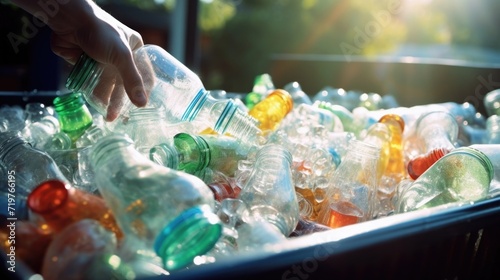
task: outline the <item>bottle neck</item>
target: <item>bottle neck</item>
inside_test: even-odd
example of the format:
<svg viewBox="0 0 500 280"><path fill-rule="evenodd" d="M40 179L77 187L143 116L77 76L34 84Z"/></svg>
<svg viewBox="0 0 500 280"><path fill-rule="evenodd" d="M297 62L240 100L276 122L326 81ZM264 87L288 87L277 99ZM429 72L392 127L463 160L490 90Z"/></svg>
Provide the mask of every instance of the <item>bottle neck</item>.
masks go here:
<svg viewBox="0 0 500 280"><path fill-rule="evenodd" d="M122 163L128 163L128 162L132 165L136 164L141 161L142 156L139 152L134 149L133 142L128 136L120 134L111 134L101 139L96 143L95 143L90 156L91 162L95 170L96 170L102 167L111 166L116 166L117 162Z"/></svg>
<svg viewBox="0 0 500 280"><path fill-rule="evenodd" d="M128 122L131 123L140 123L153 122L157 123L160 121L164 121L166 118L166 114L167 116L166 110L162 107L160 108L140 108L133 110L132 109L129 113L129 118Z"/></svg>
<svg viewBox="0 0 500 280"><path fill-rule="evenodd" d="M349 151L346 156L346 160L342 161L346 163L347 159L360 162L366 160L371 161L375 161L378 159L380 152L380 148L368 143L362 141L356 140L352 140L348 150Z"/></svg>
<svg viewBox="0 0 500 280"><path fill-rule="evenodd" d="M81 92L86 97L93 91L100 79L103 69L98 62L91 58L87 54L83 53L80 57L68 76L66 83L66 87L70 90L76 92Z"/></svg>
<svg viewBox="0 0 500 280"><path fill-rule="evenodd" d="M281 163L281 166L276 166L276 168L284 167L286 168L290 168L292 163L292 156L290 152L280 145L269 144L263 147L257 152L256 157L256 164L260 162L265 162L272 161Z"/></svg>
<svg viewBox="0 0 500 280"><path fill-rule="evenodd" d="M149 159L154 162L160 165L176 170L178 170L179 166L179 155L176 149L170 145L165 143L161 143L163 144L156 145L150 149L149 154Z"/></svg>
<svg viewBox="0 0 500 280"><path fill-rule="evenodd" d="M208 166L210 162L211 158L211 152L210 147L206 140L202 136L192 135L185 133L180 133L174 136L174 144L179 154L179 169L183 170L184 169L189 173L201 170Z"/></svg>
<svg viewBox="0 0 500 280"><path fill-rule="evenodd" d="M194 257L201 255L212 249L215 244L222 234L222 224L218 216L213 213L208 205L196 207L190 208L183 212L166 225L156 237L154 247L155 251L162 259L164 267L168 270L174 270L182 268L192 263Z"/></svg>
<svg viewBox="0 0 500 280"><path fill-rule="evenodd" d="M222 112L216 122L214 128L215 131L220 134L229 134L246 143L256 143L258 137L262 132L257 126L258 121L256 119L239 109L237 105L233 101L229 99L226 104Z"/></svg>
<svg viewBox="0 0 500 280"><path fill-rule="evenodd" d="M58 115L62 115L74 113L76 111L82 110L82 108L85 104L85 102L80 92L71 92L64 95L56 97L53 101L54 108Z"/></svg>
<svg viewBox="0 0 500 280"><path fill-rule="evenodd" d="M50 180L40 184L32 191L28 197L28 205L31 211L37 214L41 215L45 217L53 216L57 212L64 208L67 203L69 199L70 194L68 190L69 186L67 186L64 182L57 180Z"/></svg>
<svg viewBox="0 0 500 280"><path fill-rule="evenodd" d="M19 156L19 153L15 152L11 152L15 149L21 149L28 145L31 147L29 143L23 138L19 137L13 132L4 132L0 134L0 162L8 166L10 161L11 163L13 155L15 157Z"/></svg>
<svg viewBox="0 0 500 280"><path fill-rule="evenodd" d="M181 118L182 121L193 121L200 111L209 97L209 92L202 88L198 92L191 101L182 115Z"/></svg>

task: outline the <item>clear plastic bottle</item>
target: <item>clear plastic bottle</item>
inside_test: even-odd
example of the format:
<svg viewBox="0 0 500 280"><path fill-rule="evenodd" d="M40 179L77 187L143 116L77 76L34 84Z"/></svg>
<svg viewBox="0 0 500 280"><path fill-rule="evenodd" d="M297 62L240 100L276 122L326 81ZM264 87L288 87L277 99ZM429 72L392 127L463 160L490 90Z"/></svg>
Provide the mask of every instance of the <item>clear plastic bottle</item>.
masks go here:
<svg viewBox="0 0 500 280"><path fill-rule="evenodd" d="M409 161L407 167L409 176L413 179L417 178L422 174L435 162L440 158L454 149L458 136L459 126L454 117L449 113L442 111L436 111L424 114L417 120L415 133L417 137L415 140L422 144L423 152L421 155L414 158Z"/></svg>
<svg viewBox="0 0 500 280"><path fill-rule="evenodd" d="M69 181L62 173L53 159L44 151L31 147L26 140L20 137L14 132L2 132L0 135L0 164L10 173L14 173L16 181L16 195L23 195L27 196L36 186L45 181L51 179L57 179L69 183Z"/></svg>
<svg viewBox="0 0 500 280"><path fill-rule="evenodd" d="M120 131L121 133L125 133L132 139L137 150L146 156L149 155L150 149L156 145L161 144L173 146L173 138L178 130L175 125L170 124L166 115L165 109L161 108L140 108L130 111L130 116L127 123L116 127L115 132Z"/></svg>
<svg viewBox="0 0 500 280"><path fill-rule="evenodd" d="M45 106L45 104L37 102L30 102L25 105L24 112L25 124L28 125L33 122L36 122L41 120L44 116L53 115L53 110L50 110L49 107Z"/></svg>
<svg viewBox="0 0 500 280"><path fill-rule="evenodd" d="M176 171L154 163L140 153L135 149L131 140L128 136L117 134L111 134L99 140L94 146L91 155L91 161L95 171L96 183L100 193L110 207L128 242L125 250L133 254L140 252L148 253L153 259L157 256L161 257L163 264L168 271L183 268L192 263L196 256L204 254L213 247L221 234L221 222L213 212L215 201L213 195L205 183L195 176L182 172Z"/></svg>
<svg viewBox="0 0 500 280"><path fill-rule="evenodd" d="M303 91L300 85L297 81L295 81L285 85L283 89L288 92L289 92L292 97L294 106L295 107L301 104L305 104L312 105L312 102L308 95Z"/></svg>
<svg viewBox="0 0 500 280"><path fill-rule="evenodd" d="M468 147L478 150L487 156L490 160L493 166L493 178L490 185L489 196L492 197L500 195L500 144L475 144Z"/></svg>
<svg viewBox="0 0 500 280"><path fill-rule="evenodd" d="M25 124L24 111L20 106L0 106L0 117L3 123L0 131L20 131L24 128Z"/></svg>
<svg viewBox="0 0 500 280"><path fill-rule="evenodd" d="M288 236L295 228L299 219L299 207L292 179L291 167L292 157L290 153L280 145L270 144L260 148L256 155L254 165L249 177L242 189L238 198L245 202L248 207L249 213L253 218L260 220L264 220L274 225L284 236Z"/></svg>
<svg viewBox="0 0 500 280"><path fill-rule="evenodd" d="M70 92L63 95L56 97L53 101L54 108L57 113L57 117L59 121L61 130L69 136L73 143L91 126L93 122L92 115L86 105L81 93Z"/></svg>
<svg viewBox="0 0 500 280"><path fill-rule="evenodd" d="M496 89L489 92L485 95L483 102L488 116L496 115L500 115L500 89Z"/></svg>
<svg viewBox="0 0 500 280"><path fill-rule="evenodd" d="M487 120L487 136L485 140L486 145L487 144L500 144L500 115L491 115Z"/></svg>
<svg viewBox="0 0 500 280"><path fill-rule="evenodd" d="M380 155L380 148L358 140L352 140L347 153L336 170L331 180L331 184L326 195L326 201L319 212L318 222L332 228L336 228L369 220L373 217L375 204L377 185L377 169L378 159Z"/></svg>
<svg viewBox="0 0 500 280"><path fill-rule="evenodd" d="M425 172L421 176L402 191L397 201L397 212L401 213L445 204L453 202L474 202L486 198L489 193L490 183L494 176L494 172L492 161L482 152L477 149L468 147L460 147L445 155L437 161Z"/></svg>
<svg viewBox="0 0 500 280"><path fill-rule="evenodd" d="M325 109L333 113L338 116L342 123L345 131L349 132L358 133L364 128L364 124L356 120L352 112L351 112L344 107L340 105L333 104L329 102L323 101L317 101L312 105L319 108Z"/></svg>
<svg viewBox="0 0 500 280"><path fill-rule="evenodd" d="M259 131L253 118L241 110L231 99L217 100L210 95L197 75L159 46L153 45L145 45L134 51L134 59L140 72L149 97L146 107L163 108L174 118L180 121L192 121L197 118L206 122L208 127L210 127L220 134L228 133L245 141L253 141ZM66 88L76 92L81 92L89 104L104 116L108 111L108 100L104 101L93 95L93 91L100 82L104 67L91 58L84 54L74 66L66 82ZM127 122L130 110L135 108L126 95L122 93L121 100L116 100L116 104L120 104L117 110L121 112L118 120Z"/></svg>
<svg viewBox="0 0 500 280"><path fill-rule="evenodd" d="M41 121L32 122L27 125L21 130L20 135L24 138L34 147L45 150L54 150L69 149L72 143L71 138L66 134L60 130L60 124L58 119L51 115L42 117Z"/></svg>
<svg viewBox="0 0 500 280"><path fill-rule="evenodd" d="M391 143L392 135L391 131L388 126L382 123L376 123L369 127L365 135L360 139L364 142L377 147L380 149L380 154L377 166L377 175L380 176L376 179L379 181L387 168L389 163L391 149L390 148Z"/></svg>

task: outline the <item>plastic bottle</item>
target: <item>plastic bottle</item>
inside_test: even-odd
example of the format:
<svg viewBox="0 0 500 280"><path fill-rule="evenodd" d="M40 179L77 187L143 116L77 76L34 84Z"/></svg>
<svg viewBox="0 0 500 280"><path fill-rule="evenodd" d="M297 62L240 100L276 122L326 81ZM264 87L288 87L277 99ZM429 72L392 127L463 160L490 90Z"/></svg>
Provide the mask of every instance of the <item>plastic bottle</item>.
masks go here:
<svg viewBox="0 0 500 280"><path fill-rule="evenodd" d="M394 114L387 114L380 118L379 122L387 125L391 132L390 149L390 153L389 162L387 168L384 172L384 175L389 177L396 178L396 182L407 176L406 175L407 173L404 164L404 159L402 143L403 141L403 135L405 123L402 117L398 115Z"/></svg>
<svg viewBox="0 0 500 280"><path fill-rule="evenodd" d="M496 196L500 194L500 144L476 144L468 147L478 150L487 156L490 160L492 164L493 168L493 178L490 185L489 196L492 197Z"/></svg>
<svg viewBox="0 0 500 280"><path fill-rule="evenodd" d="M47 248L52 240L53 235L50 233L41 229L34 222L27 220L16 220L14 226L12 226L12 221L8 221L7 219L3 219L0 223L0 250L5 254L10 254L15 256L16 264L16 273L22 272L22 264L25 265L35 273L40 273L42 268L43 259ZM15 238L9 238L13 235Z"/></svg>
<svg viewBox="0 0 500 280"><path fill-rule="evenodd" d="M500 115L500 89L496 89L487 93L484 98L483 102L488 116L496 115Z"/></svg>
<svg viewBox="0 0 500 280"><path fill-rule="evenodd" d="M454 117L449 113L442 111L435 111L429 113L423 114L417 121L415 133L417 137L416 141L422 143L423 153L409 161L407 167L409 176L413 179L417 178L422 174L435 162L440 158L455 148L455 144L458 137L459 126Z"/></svg>
<svg viewBox="0 0 500 280"><path fill-rule="evenodd" d="M70 92L63 95L56 97L53 101L54 108L57 113L61 131L65 132L69 136L73 143L91 126L93 122L91 113L87 107L81 93L74 92Z"/></svg>
<svg viewBox="0 0 500 280"><path fill-rule="evenodd" d="M111 134L101 139L94 145L91 156L91 161L95 171L95 180L99 191L109 206L128 241L127 250L134 254L138 252L144 252L152 257L156 255L162 258L163 265L168 270L174 270L185 267L190 264L196 256L203 254L212 248L221 234L221 225L219 220L213 212L214 202L213 195L203 181L194 176L167 168L154 163L134 149L132 140L125 135Z"/></svg>
<svg viewBox="0 0 500 280"><path fill-rule="evenodd" d="M305 104L312 105L312 102L308 95L303 91L300 85L297 81L295 81L289 83L285 85L283 89L288 92L289 92L292 97L294 106L295 107L301 104Z"/></svg>
<svg viewBox="0 0 500 280"><path fill-rule="evenodd" d="M218 171L212 171L213 173L211 176L210 182L207 182L207 185L214 194L214 199L220 202L226 199L236 199L239 195L241 191L241 187L239 185L233 177L228 177L222 173Z"/></svg>
<svg viewBox="0 0 500 280"><path fill-rule="evenodd" d="M15 177L16 186L15 190L17 195L23 195L27 196L36 186L45 181L51 179L57 179L66 182L70 182L62 173L52 158L46 153L29 145L27 141L20 137L14 132L2 132L0 135L0 165L7 170L8 174L13 174Z"/></svg>
<svg viewBox="0 0 500 280"><path fill-rule="evenodd" d="M245 202L248 207L249 215L258 220L264 220L274 225L284 236L288 236L292 232L296 226L299 218L299 208L292 180L291 168L292 158L291 154L281 146L271 144L261 147L256 155L254 165L249 177L242 189L238 198Z"/></svg>
<svg viewBox="0 0 500 280"><path fill-rule="evenodd" d="M25 124L24 112L22 108L19 106L1 106L0 109L0 115L3 120L2 123L3 123L1 132L6 131L20 131L24 128Z"/></svg>
<svg viewBox="0 0 500 280"><path fill-rule="evenodd" d="M380 155L380 148L358 140L352 140L347 153L341 163L336 170L331 180L331 184L326 195L326 201L323 205L319 213L318 222L332 228L336 228L365 221L372 218L375 204L377 185L377 170L378 158Z"/></svg>
<svg viewBox="0 0 500 280"><path fill-rule="evenodd" d="M291 95L286 91L282 89L275 89L271 93L258 103L250 110L248 114L256 119L259 123L259 128L263 131L272 131L276 129L279 124L283 119L293 108L293 100Z"/></svg>
<svg viewBox="0 0 500 280"><path fill-rule="evenodd" d="M77 275L83 279L89 279L89 275L85 276L87 272L91 267L89 266L95 258L100 256L103 253L115 253L117 246L116 237L110 232L103 228L101 224L94 220L90 219L84 219L70 225L54 236L53 240L48 247L43 260L42 273L43 279L51 280L54 279L69 279L73 278ZM105 275L99 274L90 276L100 278Z"/></svg>
<svg viewBox="0 0 500 280"><path fill-rule="evenodd" d="M149 155L150 149L155 146L162 143L166 145L173 146L173 138L178 130L169 121L165 109L161 108L139 108L130 111L128 120L126 124L116 128L114 131L119 131L122 133L126 133L134 142L136 149L144 155Z"/></svg>
<svg viewBox="0 0 500 280"><path fill-rule="evenodd" d="M14 184L8 185L9 177L6 173L6 177L0 177L0 178L4 178L7 182L7 186L0 188L0 216L11 217L15 216L16 220L29 220L29 211L27 205L27 200L26 196L16 193L15 185L15 180L13 180L9 181ZM15 179L15 177L11 174L10 178ZM4 174L0 172L0 176Z"/></svg>
<svg viewBox="0 0 500 280"><path fill-rule="evenodd" d="M491 115L487 120L487 136L485 140L486 145L487 144L500 144L500 115Z"/></svg>
<svg viewBox="0 0 500 280"><path fill-rule="evenodd" d="M149 97L147 107L164 108L168 114L179 121L192 121L196 118L204 121L219 134L228 133L245 141L252 142L259 131L255 124L255 120L246 113L240 110L236 104L229 99L221 100L214 99L205 88L197 75L159 46L151 45L145 45L134 51L134 58L147 90ZM108 111L108 101L99 100L93 92L98 84L110 81L100 81L104 67L84 54L74 66L66 82L66 88L76 92L81 92L89 104L101 114L106 115ZM114 96L120 115L117 119L126 122L130 111L135 107L123 92L121 96Z"/></svg>
<svg viewBox="0 0 500 280"><path fill-rule="evenodd" d="M268 73L264 73L255 77L253 86L252 91L245 96L245 104L249 110L253 108L256 104L263 100L271 91L275 89L274 83L273 83L272 78Z"/></svg>
<svg viewBox="0 0 500 280"><path fill-rule="evenodd" d="M291 232L290 237L296 237L308 235L317 232L321 232L331 230L331 228L319 223L307 220L308 219L300 218L298 223L296 227L292 233Z"/></svg>
<svg viewBox="0 0 500 280"><path fill-rule="evenodd" d="M360 102L358 106L360 107L364 107L371 111L381 109L383 105L382 104L382 97L377 93L362 93L359 98Z"/></svg>
<svg viewBox="0 0 500 280"><path fill-rule="evenodd" d="M205 168L209 168L221 172L227 176L233 176L238 167L238 161L246 158L252 146L239 142L236 138L222 135L195 135L184 133L180 133L174 136L174 145L179 155L179 165L178 169L186 172L192 174Z"/></svg>
<svg viewBox="0 0 500 280"><path fill-rule="evenodd" d="M382 123L376 123L371 126L368 129L361 139L364 142L377 147L380 149L380 154L377 166L377 173L379 176L376 180L380 180L388 166L390 157L392 133L388 126Z"/></svg>
<svg viewBox="0 0 500 280"><path fill-rule="evenodd" d="M24 114L25 124L28 125L33 122L37 122L41 120L44 116L53 115L53 110L50 110L49 107L45 106L45 104L37 102L31 102L26 104L24 110Z"/></svg>
<svg viewBox="0 0 500 280"><path fill-rule="evenodd" d="M365 127L362 123L356 121L355 117L352 112L351 112L344 107L340 105L333 104L329 102L323 101L317 101L312 105L319 108L325 109L333 113L340 118L343 125L344 131L358 133Z"/></svg>
<svg viewBox="0 0 500 280"><path fill-rule="evenodd" d="M64 182L57 180L50 180L42 183L35 188L30 194L27 201L29 209L36 215L41 226L46 227L51 231L55 233L62 231L64 228L77 221L85 219L92 219L97 221L106 229L116 234L117 238L122 238L123 234L116 222L110 210L102 198L75 188Z"/></svg>
<svg viewBox="0 0 500 280"><path fill-rule="evenodd" d="M486 198L489 193L490 183L494 176L494 172L492 162L485 154L474 148L466 147L460 147L445 155L437 161L425 172L416 180L403 191L397 201L397 212L400 213L441 205L453 202L471 202L480 200Z"/></svg>
<svg viewBox="0 0 500 280"><path fill-rule="evenodd" d="M40 121L30 123L24 127L21 131L20 135L24 138L34 147L45 150L51 150L70 149L72 142L68 135L60 131L60 124L57 118L51 115L42 117Z"/></svg>

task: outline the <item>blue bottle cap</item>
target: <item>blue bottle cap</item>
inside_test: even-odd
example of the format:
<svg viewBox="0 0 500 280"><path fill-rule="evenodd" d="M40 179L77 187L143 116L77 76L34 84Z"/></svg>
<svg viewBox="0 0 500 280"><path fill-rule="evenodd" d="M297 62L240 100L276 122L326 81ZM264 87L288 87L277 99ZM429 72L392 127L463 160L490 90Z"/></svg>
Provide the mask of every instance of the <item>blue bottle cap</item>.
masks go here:
<svg viewBox="0 0 500 280"><path fill-rule="evenodd" d="M176 270L185 267L193 262L194 258L207 252L213 247L220 237L222 233L222 225L217 215L213 213L207 205L198 207L194 207L184 211L174 219L160 232L155 241L154 248L156 254L162 258L164 267L168 270Z"/></svg>

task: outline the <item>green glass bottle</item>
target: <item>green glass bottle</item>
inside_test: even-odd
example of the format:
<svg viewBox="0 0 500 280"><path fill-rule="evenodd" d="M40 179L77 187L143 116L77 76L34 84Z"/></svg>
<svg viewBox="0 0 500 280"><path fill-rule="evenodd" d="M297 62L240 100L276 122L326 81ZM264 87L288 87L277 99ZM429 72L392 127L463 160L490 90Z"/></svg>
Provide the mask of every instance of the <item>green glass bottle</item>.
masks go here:
<svg viewBox="0 0 500 280"><path fill-rule="evenodd" d="M85 131L88 128L93 124L92 116L82 97L81 93L72 92L56 97L53 101L54 108L57 113L60 124L61 130L69 136L74 143Z"/></svg>
<svg viewBox="0 0 500 280"><path fill-rule="evenodd" d="M131 254L138 254L149 256L153 259L160 257L164 266L168 270L174 270L186 267L192 263L195 257L203 254L210 250L221 236L222 226L220 220L213 212L215 201L212 193L205 183L195 176L168 168L154 163L135 149L133 142L128 136L120 134L111 134L100 139L94 146L91 155L91 162L95 172L95 181L98 189L113 213L128 242L124 251Z"/></svg>

